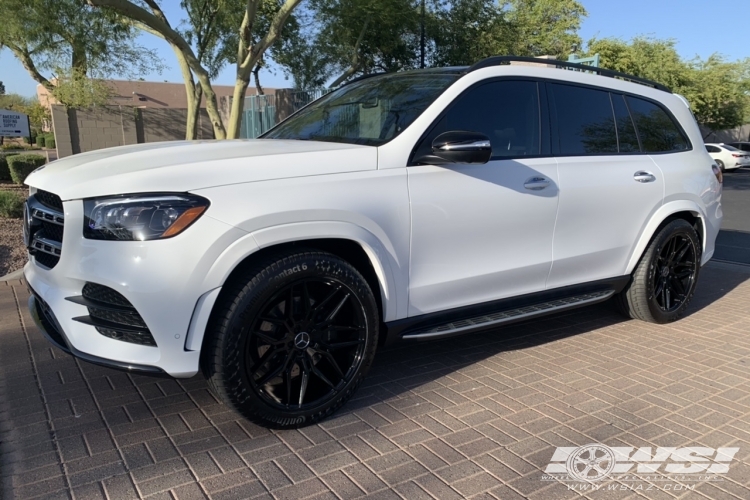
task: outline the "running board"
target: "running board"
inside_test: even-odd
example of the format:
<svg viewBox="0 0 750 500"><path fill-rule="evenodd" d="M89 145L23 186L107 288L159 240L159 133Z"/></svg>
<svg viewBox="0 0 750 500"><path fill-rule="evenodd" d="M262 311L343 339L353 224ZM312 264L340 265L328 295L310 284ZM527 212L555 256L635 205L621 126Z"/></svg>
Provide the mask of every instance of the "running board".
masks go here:
<svg viewBox="0 0 750 500"><path fill-rule="evenodd" d="M410 332L403 335L402 339L424 340L455 335L475 330L482 330L492 327L554 313L605 301L615 294L615 290L602 290L549 301L533 305L500 311L471 318L458 320L428 329L420 331Z"/></svg>

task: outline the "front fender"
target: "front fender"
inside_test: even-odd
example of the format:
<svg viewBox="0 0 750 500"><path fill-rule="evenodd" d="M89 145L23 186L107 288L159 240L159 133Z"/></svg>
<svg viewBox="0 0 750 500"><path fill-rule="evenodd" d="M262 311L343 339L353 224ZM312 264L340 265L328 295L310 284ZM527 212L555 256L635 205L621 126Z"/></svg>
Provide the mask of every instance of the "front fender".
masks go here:
<svg viewBox="0 0 750 500"><path fill-rule="evenodd" d="M407 308L406 294L398 291L406 291L408 275L405 264L399 257L392 243L387 240L381 240L369 231L357 225L348 222L332 221L317 221L292 223L261 229L251 233L259 249L285 243L315 239L342 239L356 242L366 253L375 271L380 287L383 307L384 321L390 321L405 316Z"/></svg>

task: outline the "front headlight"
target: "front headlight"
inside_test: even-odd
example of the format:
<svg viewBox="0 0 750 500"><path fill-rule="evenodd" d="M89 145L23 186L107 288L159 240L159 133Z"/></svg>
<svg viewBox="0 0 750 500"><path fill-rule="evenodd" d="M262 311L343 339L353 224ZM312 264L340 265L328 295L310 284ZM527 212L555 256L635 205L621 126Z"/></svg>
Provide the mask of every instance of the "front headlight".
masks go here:
<svg viewBox="0 0 750 500"><path fill-rule="evenodd" d="M92 239L139 241L169 238L180 233L201 216L209 206L209 201L199 196L188 194L153 195L145 194L114 197L95 198L84 200L84 222L83 233L85 238Z"/></svg>

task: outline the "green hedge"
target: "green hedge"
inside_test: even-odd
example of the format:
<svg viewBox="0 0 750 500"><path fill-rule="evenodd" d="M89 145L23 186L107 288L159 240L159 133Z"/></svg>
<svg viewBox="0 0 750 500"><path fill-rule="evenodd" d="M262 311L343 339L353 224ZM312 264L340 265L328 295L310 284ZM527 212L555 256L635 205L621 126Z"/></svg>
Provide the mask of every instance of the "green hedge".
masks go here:
<svg viewBox="0 0 750 500"><path fill-rule="evenodd" d="M17 155L19 153L12 153L4 155L0 155L0 181L8 181L12 180L10 175L10 171L8 165L7 158L11 156Z"/></svg>
<svg viewBox="0 0 750 500"><path fill-rule="evenodd" d="M13 218L21 218L23 214L23 209L24 197L17 193L12 191L0 191L0 217Z"/></svg>
<svg viewBox="0 0 750 500"><path fill-rule="evenodd" d="M35 144L40 147L44 147L45 145L45 139L46 139L45 135L41 134L40 134L36 136L35 140Z"/></svg>
<svg viewBox="0 0 750 500"><path fill-rule="evenodd" d="M31 154L17 154L7 159L12 181L17 184L22 184L27 176L33 171L46 163L46 159L44 156Z"/></svg>
<svg viewBox="0 0 750 500"><path fill-rule="evenodd" d="M45 140L45 145L47 148L54 149L56 148L56 142L54 136L47 136Z"/></svg>

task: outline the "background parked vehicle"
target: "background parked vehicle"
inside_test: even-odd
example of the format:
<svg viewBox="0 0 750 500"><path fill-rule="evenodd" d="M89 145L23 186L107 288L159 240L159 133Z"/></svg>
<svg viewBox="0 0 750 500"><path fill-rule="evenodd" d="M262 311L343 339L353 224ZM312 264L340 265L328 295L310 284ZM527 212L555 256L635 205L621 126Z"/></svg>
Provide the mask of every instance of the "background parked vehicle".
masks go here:
<svg viewBox="0 0 750 500"><path fill-rule="evenodd" d="M750 153L747 153L727 144L721 143L708 143L705 145L707 151L722 171L734 170L746 166L750 166Z"/></svg>
<svg viewBox="0 0 750 500"><path fill-rule="evenodd" d="M742 141L738 142L729 142L724 144L726 144L733 147L746 152L750 152L750 141Z"/></svg>

